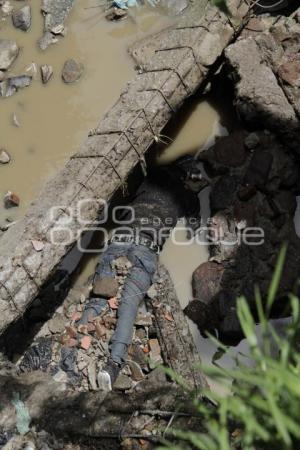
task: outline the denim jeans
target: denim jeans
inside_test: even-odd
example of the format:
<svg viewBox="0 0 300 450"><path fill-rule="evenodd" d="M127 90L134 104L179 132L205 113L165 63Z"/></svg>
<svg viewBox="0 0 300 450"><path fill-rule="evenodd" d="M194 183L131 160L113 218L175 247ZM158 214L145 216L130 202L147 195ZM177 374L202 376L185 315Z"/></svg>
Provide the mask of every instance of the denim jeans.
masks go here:
<svg viewBox="0 0 300 450"><path fill-rule="evenodd" d="M112 243L103 254L96 269L95 279L105 277L113 277L116 275L111 264L114 260L121 256L126 256L132 265L123 287L120 305L118 311L118 318L115 332L112 338L111 345L111 357L114 362L121 364L125 359L128 347L132 341L133 327L137 314L139 305L152 283L152 279L157 267L158 256L147 247L142 245L122 243ZM91 298L85 310L80 323L86 323L90 317L98 316L107 305L107 300L103 298Z"/></svg>

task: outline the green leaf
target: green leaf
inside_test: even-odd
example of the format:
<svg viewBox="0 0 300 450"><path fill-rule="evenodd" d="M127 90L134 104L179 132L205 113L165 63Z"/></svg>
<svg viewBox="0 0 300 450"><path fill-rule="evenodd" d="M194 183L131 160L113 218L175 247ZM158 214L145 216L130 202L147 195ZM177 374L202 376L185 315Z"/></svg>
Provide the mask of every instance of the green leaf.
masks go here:
<svg viewBox="0 0 300 450"><path fill-rule="evenodd" d="M276 404L276 402L274 396L270 392L266 394L266 398L270 407L270 412L272 413L274 420L276 426L278 431L287 447L290 448L292 444L291 438L285 425L284 424L283 415L280 411Z"/></svg>
<svg viewBox="0 0 300 450"><path fill-rule="evenodd" d="M269 316L270 312L276 296L280 281L286 256L287 249L287 245L285 244L284 244L281 249L278 257L276 266L268 292L267 301L267 315Z"/></svg>

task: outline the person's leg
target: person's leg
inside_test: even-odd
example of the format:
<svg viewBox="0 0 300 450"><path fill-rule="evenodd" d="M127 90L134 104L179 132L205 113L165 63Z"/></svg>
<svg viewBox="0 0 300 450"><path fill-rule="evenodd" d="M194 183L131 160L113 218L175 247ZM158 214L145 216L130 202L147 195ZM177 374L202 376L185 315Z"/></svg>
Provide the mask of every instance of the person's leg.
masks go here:
<svg viewBox="0 0 300 450"><path fill-rule="evenodd" d="M127 254L129 246L128 244L110 244L106 250L101 256L95 272L93 283L98 279L106 278L109 277L114 278L116 274L112 267L112 262L119 257ZM84 324L88 322L92 318L97 316L101 314L101 313L107 305L107 299L99 297L92 296L89 301L79 322L80 324Z"/></svg>
<svg viewBox="0 0 300 450"><path fill-rule="evenodd" d="M118 312L118 319L116 329L112 339L111 354L111 360L118 364L122 364L126 356L128 346L131 344L134 324L137 315L139 304L143 299L152 282L152 278L157 268L157 255L151 250L144 246L133 244L128 254L128 258L133 266L125 282L122 293L120 305Z"/></svg>

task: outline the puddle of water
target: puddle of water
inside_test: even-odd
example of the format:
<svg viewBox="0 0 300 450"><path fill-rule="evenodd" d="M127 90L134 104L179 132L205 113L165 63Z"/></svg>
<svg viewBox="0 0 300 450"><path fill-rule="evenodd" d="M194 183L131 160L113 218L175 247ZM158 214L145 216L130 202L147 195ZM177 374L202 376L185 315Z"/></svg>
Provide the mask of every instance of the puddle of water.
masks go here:
<svg viewBox="0 0 300 450"><path fill-rule="evenodd" d="M24 68L34 61L38 66L48 63L54 67L54 76L46 86L42 85L39 74L30 87L24 89L8 99L0 99L1 147L6 148L13 158L11 164L0 167L0 221L9 216L15 219L21 217L30 203L35 197L42 183L57 172L86 137L89 129L93 128L107 109L116 101L122 88L134 75L134 66L127 52L128 46L135 41L170 24L172 19L160 15L158 8L139 8L134 17L119 23L109 22L105 19L100 8L85 9L96 4L94 0L86 0L82 2L77 2L67 21L67 35L44 52L40 51L37 46L37 40L42 36L43 18L40 12L40 1L32 2L32 29L27 33L17 30L11 25L11 17L1 24L0 37L15 40L22 49L10 73L18 75L24 73ZM65 85L61 79L61 71L64 63L67 58L76 58L85 65L85 73L80 81L72 85ZM5 210L2 205L2 197L8 189L21 196L20 208ZM14 126L12 120L14 112L21 124L20 129ZM20 1L13 1L15 7L20 7Z"/></svg>
<svg viewBox="0 0 300 450"><path fill-rule="evenodd" d="M175 118L165 130L166 137L162 136L161 139L164 140L171 138L173 142L165 148L159 155L157 160L159 164L166 164L171 162L184 155L188 154L193 155L207 148L212 145L216 136L220 136L228 134L226 128L221 125L221 116L217 109L212 105L210 101L196 96L186 102ZM180 128L178 125L180 122Z"/></svg>

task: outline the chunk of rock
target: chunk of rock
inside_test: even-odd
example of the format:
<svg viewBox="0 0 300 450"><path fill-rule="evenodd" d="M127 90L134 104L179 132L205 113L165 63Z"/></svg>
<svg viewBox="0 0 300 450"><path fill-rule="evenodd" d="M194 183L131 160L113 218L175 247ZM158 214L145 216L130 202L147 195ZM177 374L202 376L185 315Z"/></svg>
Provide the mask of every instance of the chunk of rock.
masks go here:
<svg viewBox="0 0 300 450"><path fill-rule="evenodd" d="M65 323L64 318L61 314L58 313L53 316L53 318L49 321L48 326L49 330L54 334L61 333L64 331L65 327Z"/></svg>
<svg viewBox="0 0 300 450"><path fill-rule="evenodd" d="M4 199L4 204L6 208L17 207L19 206L20 202L20 200L18 196L10 191L9 191L5 194Z"/></svg>
<svg viewBox="0 0 300 450"><path fill-rule="evenodd" d="M144 375L142 370L140 366L136 362L132 361L128 361L128 364L130 368L132 379L135 381L140 381L144 379Z"/></svg>
<svg viewBox="0 0 300 450"><path fill-rule="evenodd" d="M53 68L51 65L45 64L43 65L42 65L40 69L41 71L41 76L43 84L47 84L53 75Z"/></svg>
<svg viewBox="0 0 300 450"><path fill-rule="evenodd" d="M68 83L73 83L79 80L83 74L84 68L83 64L73 59L70 59L65 62L62 73L62 78L65 83L70 84Z"/></svg>
<svg viewBox="0 0 300 450"><path fill-rule="evenodd" d="M212 300L218 293L220 289L222 278L224 271L224 266L213 261L209 261L202 264L194 271L192 280L193 294L195 299L201 300L204 304L209 304Z"/></svg>
<svg viewBox="0 0 300 450"><path fill-rule="evenodd" d="M152 367L157 364L163 363L162 362L161 351L158 339L150 339L149 341L150 355L150 359L152 363Z"/></svg>
<svg viewBox="0 0 300 450"><path fill-rule="evenodd" d="M49 46L58 42L58 38L53 34L51 32L47 31L48 32L45 32L41 39L38 42L39 48L42 50L46 50Z"/></svg>
<svg viewBox="0 0 300 450"><path fill-rule="evenodd" d="M14 111L12 118L12 122L15 127L19 128L21 125L18 118L17 114Z"/></svg>
<svg viewBox="0 0 300 450"><path fill-rule="evenodd" d="M151 300L152 298L152 300L157 298L158 294L158 292L154 284L148 289L147 294L147 295Z"/></svg>
<svg viewBox="0 0 300 450"><path fill-rule="evenodd" d="M31 9L30 5L25 5L25 6L18 10L13 13L12 17L13 25L17 28L22 30L23 31L28 31L31 25Z"/></svg>
<svg viewBox="0 0 300 450"><path fill-rule="evenodd" d="M17 57L19 52L19 48L16 42L11 40L5 39L0 39L0 70L5 70L9 69L9 68Z"/></svg>
<svg viewBox="0 0 300 450"><path fill-rule="evenodd" d="M7 151L3 149L0 149L0 164L6 164L10 162L11 160L11 158Z"/></svg>
<svg viewBox="0 0 300 450"><path fill-rule="evenodd" d="M118 290L119 286L117 281L113 278L109 277L105 277L100 279L96 279L93 288L93 293L97 296L98 296L109 299L115 297L116 297Z"/></svg>
<svg viewBox="0 0 300 450"><path fill-rule="evenodd" d="M114 385L114 389L120 390L123 391L129 390L132 386L132 381L130 377L122 373L118 376L118 377Z"/></svg>
<svg viewBox="0 0 300 450"><path fill-rule="evenodd" d="M95 363L91 363L88 367L88 379L91 390L97 390L97 380L96 365Z"/></svg>
<svg viewBox="0 0 300 450"><path fill-rule="evenodd" d="M293 86L299 88L300 86L300 56L298 53L297 58L293 59L295 60L292 59L284 64L281 65L278 69L278 73L281 79L283 80L291 86Z"/></svg>
<svg viewBox="0 0 300 450"><path fill-rule="evenodd" d="M24 75L20 75L22 76L19 76L8 78L1 82L0 83L0 96L7 98L13 95L20 89L27 87L31 84L32 78L31 76Z"/></svg>

